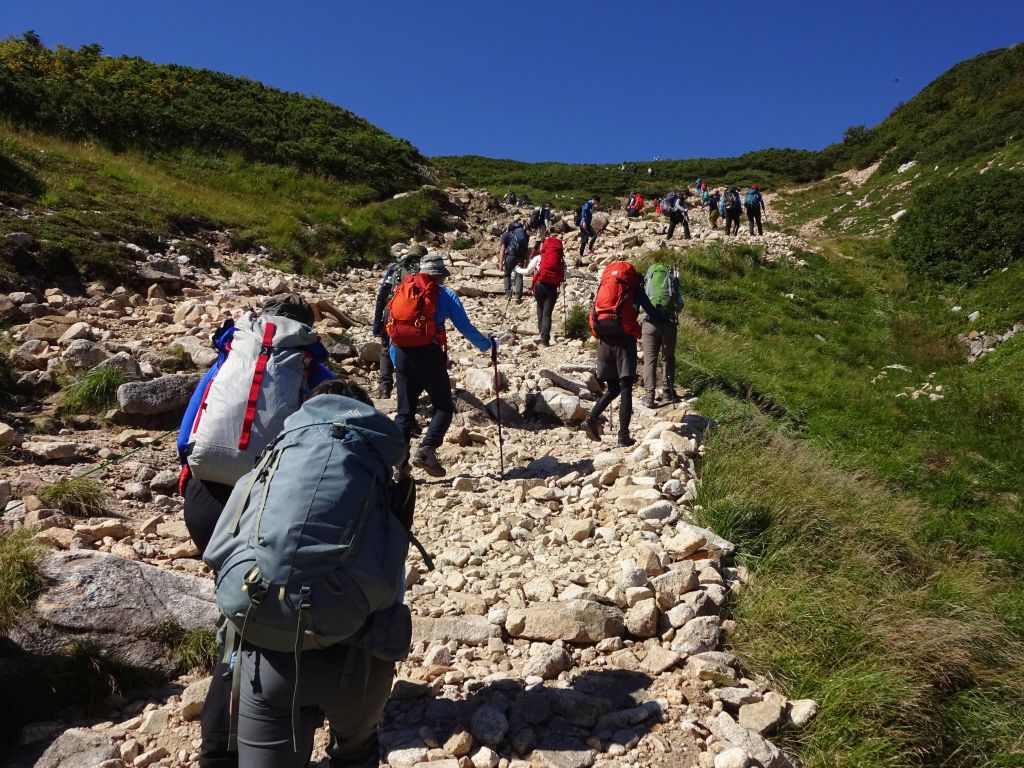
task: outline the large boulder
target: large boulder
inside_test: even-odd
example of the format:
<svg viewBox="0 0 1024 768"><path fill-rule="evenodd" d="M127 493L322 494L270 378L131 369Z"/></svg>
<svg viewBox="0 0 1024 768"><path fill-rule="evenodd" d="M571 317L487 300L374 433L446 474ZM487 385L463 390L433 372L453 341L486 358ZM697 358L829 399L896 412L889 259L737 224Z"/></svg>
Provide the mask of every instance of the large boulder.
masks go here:
<svg viewBox="0 0 1024 768"><path fill-rule="evenodd" d="M107 359L108 353L98 343L85 339L77 339L70 342L62 356L63 362L73 368L80 369L93 368Z"/></svg>
<svg viewBox="0 0 1024 768"><path fill-rule="evenodd" d="M622 636L624 629L624 616L619 608L588 600L572 600L534 603L525 608L509 609L505 629L513 637L552 642L556 640L577 643L595 643L607 638Z"/></svg>
<svg viewBox="0 0 1024 768"><path fill-rule="evenodd" d="M555 388L550 388L542 391L533 403L533 410L537 413L555 418L564 424L582 421L587 416L587 411L582 407L580 399L577 395Z"/></svg>
<svg viewBox="0 0 1024 768"><path fill-rule="evenodd" d="M26 340L33 339L45 341L55 345L68 329L78 321L74 318L60 315L49 315L32 320L21 332L21 337Z"/></svg>
<svg viewBox="0 0 1024 768"><path fill-rule="evenodd" d="M182 375L167 375L148 381L126 382L117 389L117 398L120 409L126 414L139 415L158 415L184 409L203 375L197 373Z"/></svg>

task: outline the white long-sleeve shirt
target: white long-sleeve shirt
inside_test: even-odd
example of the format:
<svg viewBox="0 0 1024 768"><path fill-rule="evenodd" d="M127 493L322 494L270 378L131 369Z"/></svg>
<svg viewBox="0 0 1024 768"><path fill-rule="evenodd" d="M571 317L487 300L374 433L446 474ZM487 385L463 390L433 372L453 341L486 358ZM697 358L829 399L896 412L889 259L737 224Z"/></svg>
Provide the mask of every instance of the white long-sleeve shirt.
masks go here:
<svg viewBox="0 0 1024 768"><path fill-rule="evenodd" d="M514 267L515 271L519 274L528 277L533 275L539 267L541 259L541 255L534 255L526 267Z"/></svg>

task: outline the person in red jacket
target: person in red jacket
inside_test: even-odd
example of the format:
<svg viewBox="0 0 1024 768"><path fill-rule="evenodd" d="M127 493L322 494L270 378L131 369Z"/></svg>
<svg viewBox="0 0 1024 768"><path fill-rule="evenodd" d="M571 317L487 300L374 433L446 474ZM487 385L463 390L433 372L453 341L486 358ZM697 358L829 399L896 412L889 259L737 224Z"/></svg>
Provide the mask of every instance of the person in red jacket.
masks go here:
<svg viewBox="0 0 1024 768"><path fill-rule="evenodd" d="M516 267L516 271L524 276L533 276L532 287L537 306L537 316L540 345L549 346L553 310L557 301L559 288L565 281L565 266L562 241L558 237L551 236L544 239L539 250L526 267Z"/></svg>

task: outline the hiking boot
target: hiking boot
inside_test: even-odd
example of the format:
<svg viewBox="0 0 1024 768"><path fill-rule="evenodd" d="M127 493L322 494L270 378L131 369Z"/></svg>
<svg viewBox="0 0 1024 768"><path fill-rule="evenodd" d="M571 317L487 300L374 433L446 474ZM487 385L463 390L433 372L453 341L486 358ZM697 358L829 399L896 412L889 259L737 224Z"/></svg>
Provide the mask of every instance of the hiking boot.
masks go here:
<svg viewBox="0 0 1024 768"><path fill-rule="evenodd" d="M640 402L644 406L648 408L655 408L656 406L655 398L653 393L649 393L642 398Z"/></svg>
<svg viewBox="0 0 1024 768"><path fill-rule="evenodd" d="M396 468L393 474L393 479L395 483L403 479L411 476L411 467L409 459L406 459Z"/></svg>
<svg viewBox="0 0 1024 768"><path fill-rule="evenodd" d="M588 438L593 441L600 442L601 440L601 428L599 422L594 417L587 417L582 424L582 429Z"/></svg>
<svg viewBox="0 0 1024 768"><path fill-rule="evenodd" d="M617 443L618 447L630 447L636 444L636 440L631 437L627 434L621 434L618 436Z"/></svg>
<svg viewBox="0 0 1024 768"><path fill-rule="evenodd" d="M596 251L592 248L589 248L587 252L589 254L588 255L592 256L596 255L595 252Z"/></svg>
<svg viewBox="0 0 1024 768"><path fill-rule="evenodd" d="M393 389L392 386L385 383L380 383L377 388L376 393L377 399L388 399L391 397Z"/></svg>
<svg viewBox="0 0 1024 768"><path fill-rule="evenodd" d="M446 473L445 469L438 460L436 456L436 447L421 446L415 453L411 461L412 466L422 469L428 474L434 477L443 477Z"/></svg>
<svg viewBox="0 0 1024 768"><path fill-rule="evenodd" d="M666 402L674 403L679 402L681 398L679 396L674 390L664 390L662 397Z"/></svg>

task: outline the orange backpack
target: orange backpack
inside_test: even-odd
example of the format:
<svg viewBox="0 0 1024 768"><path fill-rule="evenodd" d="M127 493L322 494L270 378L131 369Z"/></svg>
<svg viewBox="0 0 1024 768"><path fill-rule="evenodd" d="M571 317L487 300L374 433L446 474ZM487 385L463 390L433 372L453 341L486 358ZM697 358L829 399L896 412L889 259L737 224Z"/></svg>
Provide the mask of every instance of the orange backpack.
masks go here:
<svg viewBox="0 0 1024 768"><path fill-rule="evenodd" d="M392 344L400 348L422 347L438 341L438 331L435 320L438 303L438 283L425 273L416 273L405 276L396 288L395 293L388 305L388 318L386 329Z"/></svg>
<svg viewBox="0 0 1024 768"><path fill-rule="evenodd" d="M604 269L589 319L592 333L595 337L620 337L630 335L640 339L641 334L635 302L640 280L639 274L632 265L624 261L609 263Z"/></svg>

